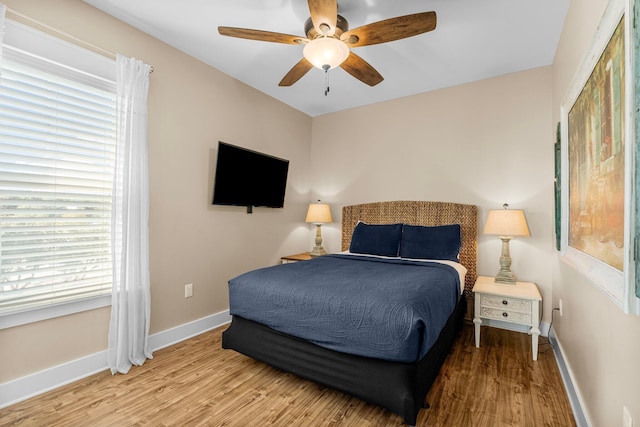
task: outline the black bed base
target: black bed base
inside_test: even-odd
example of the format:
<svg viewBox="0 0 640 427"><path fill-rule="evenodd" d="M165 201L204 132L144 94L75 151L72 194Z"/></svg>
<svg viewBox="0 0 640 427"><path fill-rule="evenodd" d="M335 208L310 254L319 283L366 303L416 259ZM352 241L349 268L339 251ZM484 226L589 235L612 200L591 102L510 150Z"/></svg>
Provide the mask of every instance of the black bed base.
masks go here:
<svg viewBox="0 0 640 427"><path fill-rule="evenodd" d="M399 363L341 353L321 347L309 342L276 331L263 325L237 316L233 317L231 325L222 333L222 348L235 350L250 357L282 370L351 395L372 404L380 406L402 416L406 424L415 425L418 413L425 404L425 398L439 371L462 324L466 308L466 301L463 295L448 320L439 337L428 353L420 361L413 363Z"/></svg>

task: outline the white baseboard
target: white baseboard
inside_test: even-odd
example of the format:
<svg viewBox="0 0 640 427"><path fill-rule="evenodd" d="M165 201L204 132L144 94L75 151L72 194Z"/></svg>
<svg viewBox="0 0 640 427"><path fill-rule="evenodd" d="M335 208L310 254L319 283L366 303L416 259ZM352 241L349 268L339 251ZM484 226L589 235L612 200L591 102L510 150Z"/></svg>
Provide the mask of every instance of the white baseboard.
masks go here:
<svg viewBox="0 0 640 427"><path fill-rule="evenodd" d="M108 369L107 358L107 351L105 350L41 371L0 384L0 408L3 408L70 383Z"/></svg>
<svg viewBox="0 0 640 427"><path fill-rule="evenodd" d="M565 388L571 405L576 423L578 427L591 427L591 423L582 398L581 394L574 384L572 371L566 362L564 356L564 352L561 344L557 339L554 329L551 329L549 335L549 339L552 344L554 353Z"/></svg>
<svg viewBox="0 0 640 427"><path fill-rule="evenodd" d="M154 351L164 348L221 326L232 321L228 310L212 315L169 329L154 334L149 337L151 350Z"/></svg>
<svg viewBox="0 0 640 427"><path fill-rule="evenodd" d="M62 386L108 369L107 349L78 359L0 384L0 409ZM228 310L224 311L149 336L151 350L155 351L187 339L223 325L231 321L231 317Z"/></svg>

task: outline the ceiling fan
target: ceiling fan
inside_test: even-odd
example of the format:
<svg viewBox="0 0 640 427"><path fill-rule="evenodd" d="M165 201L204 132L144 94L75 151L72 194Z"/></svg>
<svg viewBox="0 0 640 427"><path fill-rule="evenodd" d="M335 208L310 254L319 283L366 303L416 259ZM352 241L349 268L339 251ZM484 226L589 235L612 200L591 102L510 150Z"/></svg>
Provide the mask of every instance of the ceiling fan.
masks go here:
<svg viewBox="0 0 640 427"><path fill-rule="evenodd" d="M370 86L374 86L383 81L382 75L366 61L349 49L389 42L413 36L434 30L437 22L436 13L431 11L396 17L372 23L350 30L346 19L338 14L337 0L308 0L310 15L304 26L305 37L267 31L222 26L218 27L219 34L225 36L278 43L304 45L303 58L293 66L280 82L278 86L291 86L301 78L314 66L325 71L339 66L354 77Z"/></svg>

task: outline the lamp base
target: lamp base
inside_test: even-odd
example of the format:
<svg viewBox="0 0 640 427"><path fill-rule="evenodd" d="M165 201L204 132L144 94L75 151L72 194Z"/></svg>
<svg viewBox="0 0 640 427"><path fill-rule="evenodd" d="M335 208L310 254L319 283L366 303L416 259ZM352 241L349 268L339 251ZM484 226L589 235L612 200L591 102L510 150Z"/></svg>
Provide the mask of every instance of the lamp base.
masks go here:
<svg viewBox="0 0 640 427"><path fill-rule="evenodd" d="M510 270L506 271L499 271L495 278L495 282L497 283L501 283L505 284L514 285L516 284L516 279L514 275Z"/></svg>
<svg viewBox="0 0 640 427"><path fill-rule="evenodd" d="M322 246L314 246L314 247L310 253L309 252L310 256L315 257L319 256L326 255L326 252Z"/></svg>
<svg viewBox="0 0 640 427"><path fill-rule="evenodd" d="M512 238L508 236L499 236L502 241L502 250L500 260L500 269L495 279L495 283L501 283L513 285L517 283L514 275L510 268L511 264L511 260L509 248L509 242Z"/></svg>
<svg viewBox="0 0 640 427"><path fill-rule="evenodd" d="M316 224L316 228L315 245L309 255L313 257L325 255L327 254L322 246L321 225L322 224Z"/></svg>

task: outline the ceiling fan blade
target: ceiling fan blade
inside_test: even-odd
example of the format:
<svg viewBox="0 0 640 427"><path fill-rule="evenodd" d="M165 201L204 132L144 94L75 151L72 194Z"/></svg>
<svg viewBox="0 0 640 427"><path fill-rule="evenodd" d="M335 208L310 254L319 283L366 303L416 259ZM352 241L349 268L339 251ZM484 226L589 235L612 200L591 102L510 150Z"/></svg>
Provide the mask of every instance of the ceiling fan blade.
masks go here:
<svg viewBox="0 0 640 427"><path fill-rule="evenodd" d="M380 21L365 25L343 33L340 38L351 47L356 47L372 45L388 42L414 36L420 34L434 30L437 23L437 17L434 11L401 16Z"/></svg>
<svg viewBox="0 0 640 427"><path fill-rule="evenodd" d="M308 0L308 3L311 19L318 34L325 34L331 37L335 32L337 21L337 0ZM323 24L329 27L323 29Z"/></svg>
<svg viewBox="0 0 640 427"><path fill-rule="evenodd" d="M254 40L287 44L303 44L309 41L306 37L291 35L260 30L229 27L219 26L218 29L219 34L226 36Z"/></svg>
<svg viewBox="0 0 640 427"><path fill-rule="evenodd" d="M303 57L297 64L293 66L280 82L278 86L290 86L297 82L301 78L314 66L308 61Z"/></svg>
<svg viewBox="0 0 640 427"><path fill-rule="evenodd" d="M349 56L340 66L347 72L357 79L370 86L374 86L385 80L379 72L363 59L357 55L351 52Z"/></svg>

